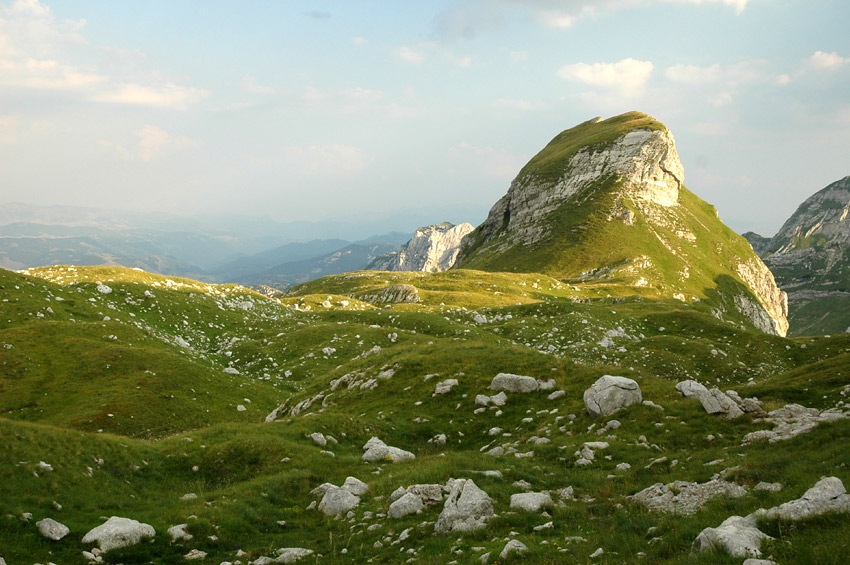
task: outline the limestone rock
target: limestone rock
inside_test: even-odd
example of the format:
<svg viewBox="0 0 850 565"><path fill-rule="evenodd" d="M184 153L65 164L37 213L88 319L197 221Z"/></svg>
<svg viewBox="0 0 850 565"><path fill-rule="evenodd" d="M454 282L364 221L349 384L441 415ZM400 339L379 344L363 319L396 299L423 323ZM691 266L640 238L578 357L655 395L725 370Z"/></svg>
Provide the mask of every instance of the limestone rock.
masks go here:
<svg viewBox="0 0 850 565"><path fill-rule="evenodd" d="M407 492L392 503L389 507L388 512L388 516L398 519L408 515L420 512L424 507L422 500L419 496L409 492Z"/></svg>
<svg viewBox="0 0 850 565"><path fill-rule="evenodd" d="M508 373L498 373L491 381L490 389L496 391L503 391L520 393L524 393L536 391L539 387L538 381L533 377L517 375Z"/></svg>
<svg viewBox="0 0 850 565"><path fill-rule="evenodd" d="M826 410L822 412L814 408L807 408L797 404L788 404L782 408L771 411L764 420L774 425L773 430L759 430L745 435L742 443L746 444L755 441L765 439L772 443L789 439L803 433L807 433L813 430L822 422L850 417L850 412L834 409Z"/></svg>
<svg viewBox="0 0 850 565"><path fill-rule="evenodd" d="M619 376L603 375L584 393L584 400L588 413L593 417L607 416L622 408L642 402L641 389L635 380Z"/></svg>
<svg viewBox="0 0 850 565"><path fill-rule="evenodd" d="M70 531L67 526L50 518L45 518L35 523L40 533L46 538L54 541L58 541L65 537Z"/></svg>
<svg viewBox="0 0 850 565"><path fill-rule="evenodd" d="M395 462L414 459L415 455L409 452L396 447L389 446L379 439L373 436L363 447L364 453L361 459L371 462L381 460L387 460Z"/></svg>
<svg viewBox="0 0 850 565"><path fill-rule="evenodd" d="M471 479L450 479L446 485L451 489L442 511L435 525L435 533L445 533L477 530L485 527L488 519L495 515L492 503L489 497L484 491L477 487Z"/></svg>
<svg viewBox="0 0 850 565"><path fill-rule="evenodd" d="M292 547L290 548L282 548L277 551L278 555L274 561L277 563L293 563L303 558L313 554L313 550L302 548Z"/></svg>
<svg viewBox="0 0 850 565"><path fill-rule="evenodd" d="M541 509L553 506L553 502L548 492L528 492L524 493L512 494L510 500L510 508L517 508L531 512L539 512Z"/></svg>
<svg viewBox="0 0 850 565"><path fill-rule="evenodd" d="M765 515L770 518L777 517L783 520L792 521L802 520L820 515L829 512L850 512L850 499L841 480L836 477L827 477L820 480L799 499L787 502L777 507L766 510Z"/></svg>
<svg viewBox="0 0 850 565"><path fill-rule="evenodd" d="M731 398L715 387L711 389L706 393L698 397L707 413L711 415L719 415L727 419L734 419L743 415L743 412Z"/></svg>
<svg viewBox="0 0 850 565"><path fill-rule="evenodd" d="M197 560L206 558L207 554L206 552L197 549L193 549L183 556L185 560Z"/></svg>
<svg viewBox="0 0 850 565"><path fill-rule="evenodd" d="M329 516L335 516L346 513L359 505L360 498L344 488L334 487L326 492L318 505L318 509L325 514Z"/></svg>
<svg viewBox="0 0 850 565"><path fill-rule="evenodd" d="M693 515L707 502L715 497L739 498L746 495L746 490L739 485L719 479L714 479L704 483L677 481L667 484L657 483L628 498L642 504L651 510L684 515Z"/></svg>
<svg viewBox="0 0 850 565"><path fill-rule="evenodd" d="M369 488L367 484L360 480L354 477L348 476L344 482L341 488L357 496L363 495Z"/></svg>
<svg viewBox="0 0 850 565"><path fill-rule="evenodd" d="M322 433L317 432L310 434L310 437L314 443L318 446L322 447L326 446L327 442L325 437Z"/></svg>
<svg viewBox="0 0 850 565"><path fill-rule="evenodd" d="M706 552L716 550L723 550L735 557L761 557L760 547L762 540L771 538L755 527L754 520L748 517L732 516L724 521L716 528L706 528L695 539L692 549L698 552Z"/></svg>
<svg viewBox="0 0 850 565"><path fill-rule="evenodd" d="M456 225L446 222L418 228L412 238L397 251L379 256L368 265L368 270L439 272L450 269L456 261L462 239L475 228L468 222Z"/></svg>
<svg viewBox="0 0 850 565"><path fill-rule="evenodd" d="M691 380L685 380L687 381L682 381L676 384L675 388L681 393L684 398L694 398L699 399L703 395L708 393L708 389L699 382Z"/></svg>
<svg viewBox="0 0 850 565"><path fill-rule="evenodd" d="M508 541L500 553L500 559L504 559L508 557L511 553L523 553L528 550L527 546L518 540L513 539Z"/></svg>
<svg viewBox="0 0 850 565"><path fill-rule="evenodd" d="M170 535L172 542L182 540L190 540L194 537L187 531L188 524L183 524L175 525L168 528L167 533Z"/></svg>
<svg viewBox="0 0 850 565"><path fill-rule="evenodd" d="M108 551L112 549L127 547L138 544L145 538L151 538L155 536L155 531L152 526L127 518L112 516L105 523L90 530L82 539L82 544L97 543L102 551Z"/></svg>
<svg viewBox="0 0 850 565"><path fill-rule="evenodd" d="M358 296L363 301L375 304L380 303L392 304L397 303L420 303L421 299L415 286L408 284L401 284L397 285L392 285L382 289L373 294Z"/></svg>
<svg viewBox="0 0 850 565"><path fill-rule="evenodd" d="M453 387L458 385L458 379L447 379L436 384L434 393L431 395L434 396L441 395L450 392Z"/></svg>

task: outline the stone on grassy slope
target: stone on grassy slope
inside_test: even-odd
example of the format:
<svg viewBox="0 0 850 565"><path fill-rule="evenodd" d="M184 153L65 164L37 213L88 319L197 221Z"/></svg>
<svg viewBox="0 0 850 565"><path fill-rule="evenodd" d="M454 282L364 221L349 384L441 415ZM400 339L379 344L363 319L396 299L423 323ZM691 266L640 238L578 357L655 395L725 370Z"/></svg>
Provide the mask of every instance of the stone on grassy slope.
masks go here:
<svg viewBox="0 0 850 565"><path fill-rule="evenodd" d="M693 380L686 380L680 382L675 385L676 390L680 392L684 398L695 398L699 399L703 394L707 394L708 390L705 386L698 382Z"/></svg>
<svg viewBox="0 0 850 565"><path fill-rule="evenodd" d="M372 437L363 447L364 452L362 459L370 462L382 460L388 460L395 462L414 459L415 455L409 452L396 447L389 446L376 437Z"/></svg>
<svg viewBox="0 0 850 565"><path fill-rule="evenodd" d="M512 494L510 498L510 507L525 510L531 512L539 512L541 509L550 507L554 504L548 492L528 492L526 493Z"/></svg>
<svg viewBox="0 0 850 565"><path fill-rule="evenodd" d="M431 395L434 396L441 395L450 392L453 387L458 385L458 379L447 379L436 384L434 393Z"/></svg>
<svg viewBox="0 0 850 565"><path fill-rule="evenodd" d="M58 541L65 537L70 531L67 526L50 518L45 518L35 523L40 533L46 538L54 541Z"/></svg>
<svg viewBox="0 0 850 565"><path fill-rule="evenodd" d="M707 552L721 550L726 552L735 557L761 557L760 547L762 540L771 538L755 527L755 520L750 517L732 516L724 521L716 528L706 528L698 535L693 544L692 549L698 552Z"/></svg>
<svg viewBox="0 0 850 565"><path fill-rule="evenodd" d="M783 520L794 521L807 519L831 512L837 512L850 513L850 498L841 480L836 477L826 477L818 481L814 486L807 490L801 498L783 504L765 511L763 515L769 518L777 517Z"/></svg>
<svg viewBox="0 0 850 565"><path fill-rule="evenodd" d="M619 376L603 375L584 393L584 400L588 413L593 417L607 416L621 409L631 405L640 403L642 399L640 388L637 382L631 379Z"/></svg>
<svg viewBox="0 0 850 565"><path fill-rule="evenodd" d="M176 525L168 528L167 532L171 538L171 542L182 540L190 540L194 537L187 531L188 524L182 524Z"/></svg>
<svg viewBox="0 0 850 565"><path fill-rule="evenodd" d="M288 548L280 548L277 552L278 554L274 561L277 563L293 563L314 553L314 551L309 549L294 547Z"/></svg>
<svg viewBox="0 0 850 565"><path fill-rule="evenodd" d="M711 389L706 393L699 396L699 399L707 413L711 415L718 415L728 419L734 419L743 415L744 413L738 406L733 399L715 387Z"/></svg>
<svg viewBox="0 0 850 565"><path fill-rule="evenodd" d="M356 496L360 496L365 493L368 489L368 485L362 481L354 477L348 476L344 482L341 488L348 491Z"/></svg>
<svg viewBox="0 0 850 565"><path fill-rule="evenodd" d="M493 505L487 493L477 487L471 479L450 479L447 483L450 492L435 526L435 533L446 533L478 530L485 527L487 520L494 516Z"/></svg>
<svg viewBox="0 0 850 565"><path fill-rule="evenodd" d="M505 559L510 555L514 553L523 553L528 550L527 546L518 540L513 539L508 541L501 552L499 556L500 559Z"/></svg>
<svg viewBox="0 0 850 565"><path fill-rule="evenodd" d="M536 391L539 387L539 382L534 377L518 375L507 373L498 373L491 381L490 389L496 391L503 391L520 393L524 393Z"/></svg>
<svg viewBox="0 0 850 565"><path fill-rule="evenodd" d="M743 439L743 444L758 440L765 439L772 443L792 438L800 434L812 431L822 422L850 417L850 412L843 412L838 409L826 410L822 412L814 408L807 408L797 404L789 404L781 408L770 412L764 420L775 426L773 430L760 430L747 434Z"/></svg>
<svg viewBox="0 0 850 565"><path fill-rule="evenodd" d="M97 543L102 551L108 551L112 549L127 547L138 544L144 539L155 537L156 532L152 526L132 519L112 516L103 524L90 530L82 539L82 544Z"/></svg>
<svg viewBox="0 0 850 565"><path fill-rule="evenodd" d="M658 483L644 489L629 498L634 501L642 504L650 510L687 515L693 515L705 504L711 499L722 496L728 499L741 497L746 495L746 490L739 485L719 479L715 479L704 483L677 481L667 484Z"/></svg>
<svg viewBox="0 0 850 565"><path fill-rule="evenodd" d="M408 515L420 512L425 506L421 498L413 493L407 492L390 504L388 511L388 516L398 519Z"/></svg>
<svg viewBox="0 0 850 565"><path fill-rule="evenodd" d="M502 406L506 403L507 397L504 391L502 391L495 395L489 396L480 394L476 395L475 402L476 405L483 406L485 407L490 405L497 406Z"/></svg>
<svg viewBox="0 0 850 565"><path fill-rule="evenodd" d="M343 488L334 487L326 491L317 508L328 516L335 516L346 513L359 505L360 498Z"/></svg>

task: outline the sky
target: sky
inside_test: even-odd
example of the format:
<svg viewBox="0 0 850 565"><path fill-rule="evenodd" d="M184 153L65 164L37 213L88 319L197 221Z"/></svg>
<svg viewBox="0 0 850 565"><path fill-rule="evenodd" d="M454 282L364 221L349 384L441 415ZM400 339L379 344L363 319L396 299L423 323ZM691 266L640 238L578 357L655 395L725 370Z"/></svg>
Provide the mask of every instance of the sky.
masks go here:
<svg viewBox="0 0 850 565"><path fill-rule="evenodd" d="M845 0L497 0L390 1L128 0L0 0L0 203L71 205L182 214L236 214L264 216L280 221L341 219L374 222L378 234L383 219L413 213L433 220L481 222L524 164L559 132L591 118L639 110L665 123L675 136L688 188L718 208L721 218L734 229L772 235L806 197L850 173L850 3Z"/></svg>

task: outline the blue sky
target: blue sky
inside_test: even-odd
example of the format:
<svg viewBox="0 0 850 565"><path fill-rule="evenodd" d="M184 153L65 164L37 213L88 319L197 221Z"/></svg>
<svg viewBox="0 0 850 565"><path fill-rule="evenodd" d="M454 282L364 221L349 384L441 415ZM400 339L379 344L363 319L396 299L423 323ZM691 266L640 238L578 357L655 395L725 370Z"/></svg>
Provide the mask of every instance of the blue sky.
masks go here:
<svg viewBox="0 0 850 565"><path fill-rule="evenodd" d="M432 221L481 221L524 163L560 131L591 118L640 109L666 123L675 135L689 188L716 207L732 228L772 234L801 201L830 182L850 174L850 2L774 0L486 0L426 2L170 1L0 0L0 202L79 205L188 214L233 213L268 216L280 221L342 219L375 220L413 212Z"/></svg>

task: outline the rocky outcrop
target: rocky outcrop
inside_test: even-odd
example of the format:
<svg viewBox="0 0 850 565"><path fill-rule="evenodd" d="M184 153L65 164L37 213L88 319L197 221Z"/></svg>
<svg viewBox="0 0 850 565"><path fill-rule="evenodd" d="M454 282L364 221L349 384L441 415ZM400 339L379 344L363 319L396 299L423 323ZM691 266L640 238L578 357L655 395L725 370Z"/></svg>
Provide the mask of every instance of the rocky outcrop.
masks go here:
<svg viewBox="0 0 850 565"><path fill-rule="evenodd" d="M643 505L650 510L685 515L693 515L698 511L710 500L717 497L723 497L729 499L742 497L746 495L746 491L743 487L721 479L714 479L704 483L677 481L667 484L657 483L628 498Z"/></svg>
<svg viewBox="0 0 850 565"><path fill-rule="evenodd" d="M492 503L488 495L482 490L470 479L450 479L446 485L451 489L442 511L435 525L435 533L444 533L472 531L486 527L486 522L495 515Z"/></svg>
<svg viewBox="0 0 850 565"><path fill-rule="evenodd" d="M361 296L356 296L361 300L374 304L383 303L420 303L421 299L418 294L418 290L415 286L407 284L400 284L386 287L376 292Z"/></svg>
<svg viewBox="0 0 850 565"><path fill-rule="evenodd" d="M440 272L450 269L454 265L459 252L462 239L475 228L467 222L457 225L446 222L418 228L413 237L397 251L377 257L367 268L368 270L399 271Z"/></svg>
<svg viewBox="0 0 850 565"><path fill-rule="evenodd" d="M779 286L788 293L788 309L794 335L806 335L844 332L850 329L850 249L850 175L827 186L804 201L771 239L748 232L745 236L773 273Z"/></svg>
<svg viewBox="0 0 850 565"><path fill-rule="evenodd" d="M736 304L741 312L748 316L758 328L767 333L785 336L789 328L788 317L788 295L777 286L774 276L764 263L758 257L752 257L751 259L737 265L737 274L759 301L761 308L755 308L738 298Z"/></svg>

